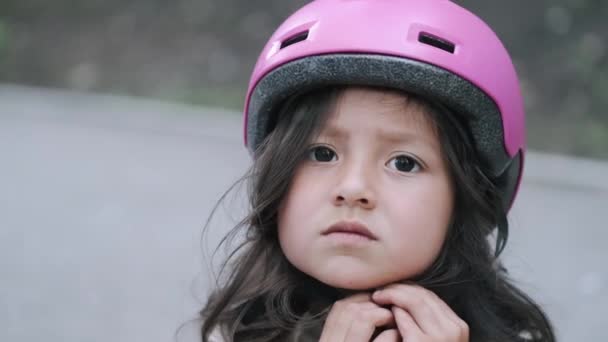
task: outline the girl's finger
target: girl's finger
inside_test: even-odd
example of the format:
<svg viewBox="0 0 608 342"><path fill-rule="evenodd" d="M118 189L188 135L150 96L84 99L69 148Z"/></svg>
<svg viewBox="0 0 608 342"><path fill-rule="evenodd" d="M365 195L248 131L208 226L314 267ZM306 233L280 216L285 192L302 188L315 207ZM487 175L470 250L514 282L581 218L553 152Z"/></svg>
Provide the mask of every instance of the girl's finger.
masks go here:
<svg viewBox="0 0 608 342"><path fill-rule="evenodd" d="M424 332L420 328L412 316L407 312L401 308L393 305L392 310L398 330L404 342L421 340L420 337L424 335Z"/></svg>
<svg viewBox="0 0 608 342"><path fill-rule="evenodd" d="M376 337L373 341L374 342L402 342L401 336L399 333L398 329L388 329L386 330L385 330Z"/></svg>
<svg viewBox="0 0 608 342"><path fill-rule="evenodd" d="M455 338L459 340L469 341L469 331L468 324L457 315L447 303L442 300L437 294L422 287L418 286L412 285L414 289L420 290L426 298L428 302L433 308L440 322L440 326L434 331L439 334L439 336Z"/></svg>
<svg viewBox="0 0 608 342"><path fill-rule="evenodd" d="M370 340L376 328L388 325L394 323L394 318L392 313L390 310L379 307L376 308L359 311L351 321L351 324L344 341L362 341L366 342Z"/></svg>
<svg viewBox="0 0 608 342"><path fill-rule="evenodd" d="M380 304L390 304L398 306L408 312L423 332L427 335L449 340L468 341L469 333L468 325L438 296L434 293L422 287L414 285L397 284L393 284L373 295L374 301Z"/></svg>
<svg viewBox="0 0 608 342"><path fill-rule="evenodd" d="M373 306L372 303L365 303L366 298L370 296L366 294L358 294L336 302L332 306L325 323L320 340L322 342L339 341L343 341L348 330L352 322L352 311L354 311L353 307L356 302L359 306L368 305Z"/></svg>
<svg viewBox="0 0 608 342"><path fill-rule="evenodd" d="M466 336L466 340L468 341L469 332L469 328L467 323L458 316L443 300L439 300L441 306L448 317L450 318L452 322L458 326L463 332Z"/></svg>
<svg viewBox="0 0 608 342"><path fill-rule="evenodd" d="M386 324L394 324L394 319L390 310L383 308L372 302L370 294L358 294L335 302L332 306L325 322L321 336L319 340L323 342L346 341L355 341L368 342L376 327Z"/></svg>
<svg viewBox="0 0 608 342"><path fill-rule="evenodd" d="M379 305L394 305L403 309L409 313L423 332L429 335L433 335L438 328L446 324L446 320L451 325L453 324L449 318L441 311L445 310L437 303L432 300L428 290L410 285L400 284L394 284L375 292L371 298Z"/></svg>

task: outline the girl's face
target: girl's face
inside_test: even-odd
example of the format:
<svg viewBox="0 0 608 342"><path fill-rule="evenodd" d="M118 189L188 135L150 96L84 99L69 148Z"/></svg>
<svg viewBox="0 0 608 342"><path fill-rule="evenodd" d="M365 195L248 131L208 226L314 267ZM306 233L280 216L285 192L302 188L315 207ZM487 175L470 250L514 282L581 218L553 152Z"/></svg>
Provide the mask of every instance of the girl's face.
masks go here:
<svg viewBox="0 0 608 342"><path fill-rule="evenodd" d="M278 230L280 245L288 260L301 271L332 287L355 290L370 289L412 277L424 271L435 259L439 253L447 232L453 208L453 193L446 165L443 160L437 134L420 104L399 93L363 88L348 88L342 93L319 135L311 145L307 157L296 169L288 192L279 209Z"/></svg>

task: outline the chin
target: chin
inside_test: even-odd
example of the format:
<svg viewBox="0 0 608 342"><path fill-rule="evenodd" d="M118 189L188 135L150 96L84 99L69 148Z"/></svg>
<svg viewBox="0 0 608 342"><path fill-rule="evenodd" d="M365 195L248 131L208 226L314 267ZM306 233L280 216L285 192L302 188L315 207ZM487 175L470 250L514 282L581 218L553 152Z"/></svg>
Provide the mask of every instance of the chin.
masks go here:
<svg viewBox="0 0 608 342"><path fill-rule="evenodd" d="M359 291L374 290L379 287L385 284L385 282L381 280L375 281L369 277L359 278L352 275L353 274L346 275L342 277L338 274L333 274L328 276L322 277L324 276L312 275L312 276L325 284L335 288L352 291Z"/></svg>

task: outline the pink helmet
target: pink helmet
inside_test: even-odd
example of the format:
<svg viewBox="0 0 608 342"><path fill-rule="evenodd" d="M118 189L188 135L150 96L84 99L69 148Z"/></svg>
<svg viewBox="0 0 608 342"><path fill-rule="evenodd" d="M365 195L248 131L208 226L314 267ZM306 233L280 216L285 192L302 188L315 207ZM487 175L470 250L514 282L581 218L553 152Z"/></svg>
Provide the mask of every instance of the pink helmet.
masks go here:
<svg viewBox="0 0 608 342"><path fill-rule="evenodd" d="M483 162L482 168L495 182L501 191L505 207L510 208L517 192L522 172L525 143L524 109L516 72L508 53L495 33L477 16L448 0L316 0L303 7L292 15L278 28L264 48L257 62L249 83L244 110L244 139L247 147L252 153L273 127L267 127L278 106L289 96L321 86L336 84L364 85L390 87L413 93L440 103L449 108L464 120Z"/></svg>

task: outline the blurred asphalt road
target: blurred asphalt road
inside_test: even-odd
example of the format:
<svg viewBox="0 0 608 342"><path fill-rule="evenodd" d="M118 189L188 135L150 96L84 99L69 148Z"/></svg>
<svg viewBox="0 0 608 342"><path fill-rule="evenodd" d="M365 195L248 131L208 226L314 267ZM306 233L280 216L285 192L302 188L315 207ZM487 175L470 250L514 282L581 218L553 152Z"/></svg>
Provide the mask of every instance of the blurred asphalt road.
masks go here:
<svg viewBox="0 0 608 342"><path fill-rule="evenodd" d="M0 341L65 342L98 341L172 341L179 326L196 316L207 285L200 239L203 223L222 192L244 172L250 160L241 142L241 117L232 112L176 105L147 100L0 85ZM546 308L556 326L561 341L607 341L608 262L608 163L530 152L521 194L511 214L511 237L505 253L506 262L514 278ZM220 211L210 236L211 242L216 241L240 215L239 197L234 195L234 206ZM189 325L181 335L181 341L194 341L195 325Z"/></svg>

